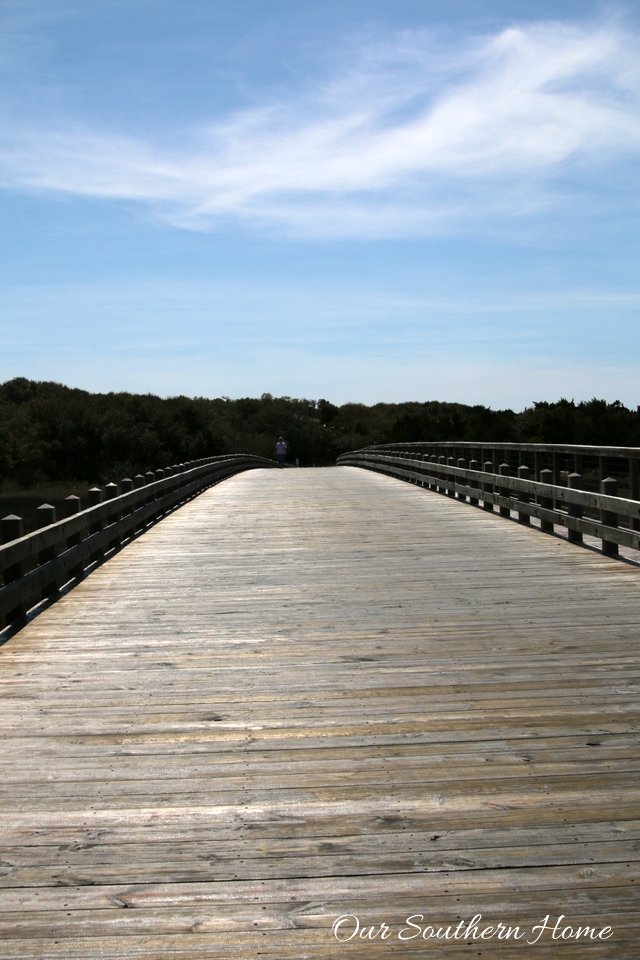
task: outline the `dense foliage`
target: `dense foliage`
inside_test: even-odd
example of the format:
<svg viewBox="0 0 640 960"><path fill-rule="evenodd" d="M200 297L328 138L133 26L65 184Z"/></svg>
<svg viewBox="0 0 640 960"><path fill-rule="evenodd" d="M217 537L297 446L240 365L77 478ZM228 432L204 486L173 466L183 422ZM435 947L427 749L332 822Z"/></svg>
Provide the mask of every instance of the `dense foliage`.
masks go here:
<svg viewBox="0 0 640 960"><path fill-rule="evenodd" d="M3 487L28 488L50 482L82 482L102 483L169 464L227 452L251 452L273 458L276 438L282 433L289 446L289 461L299 458L301 465L332 465L339 453L371 443L450 440L527 441L640 446L640 408L633 412L617 402L609 405L605 401L538 403L518 414L510 410L493 411L485 407L440 402L335 406L329 402L264 395L258 399L163 398L125 393L94 394L49 382L36 382L18 378L0 385L0 467Z"/></svg>

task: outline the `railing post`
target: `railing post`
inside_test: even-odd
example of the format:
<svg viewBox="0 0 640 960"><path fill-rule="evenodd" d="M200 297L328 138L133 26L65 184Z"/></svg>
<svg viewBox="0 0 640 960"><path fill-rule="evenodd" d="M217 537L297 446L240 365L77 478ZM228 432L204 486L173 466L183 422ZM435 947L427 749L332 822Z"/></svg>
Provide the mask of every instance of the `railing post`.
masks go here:
<svg viewBox="0 0 640 960"><path fill-rule="evenodd" d="M541 483L545 484L552 485L553 481L553 473L551 469L544 469L540 471L539 479ZM539 496L538 499L541 506L546 509L553 510L554 508L554 499L541 496ZM552 533L554 532L554 523L543 518L541 521L541 527L542 531Z"/></svg>
<svg viewBox="0 0 640 960"><path fill-rule="evenodd" d="M158 468L155 472L155 481L160 480L165 478L166 474L164 469ZM164 513L162 510L158 510L155 515L157 519L164 515ZM160 491L155 498L160 499L163 495Z"/></svg>
<svg viewBox="0 0 640 960"><path fill-rule="evenodd" d="M422 463L428 457L422 455L419 452L416 456L416 460ZM422 478L416 481L419 486L424 487L425 483L424 476L423 474Z"/></svg>
<svg viewBox="0 0 640 960"><path fill-rule="evenodd" d="M608 458L605 456L599 456L599 480L600 486L607 477L608 471Z"/></svg>
<svg viewBox="0 0 640 960"><path fill-rule="evenodd" d="M0 522L1 540L3 544L22 537L24 534L24 523L22 518L14 514L10 514L3 518Z"/></svg>
<svg viewBox="0 0 640 960"><path fill-rule="evenodd" d="M640 464L637 458L629 458L629 495L631 500L640 500L640 483L639 468ZM640 518L633 518L631 524L632 529L636 530L640 530Z"/></svg>
<svg viewBox="0 0 640 960"><path fill-rule="evenodd" d="M88 490L88 495L89 507L94 506L103 502L103 491L98 487L93 487ZM89 535L95 534L101 530L103 526L103 520L97 520L89 526ZM92 552L89 558L93 561L100 559L104 552L102 547Z"/></svg>
<svg viewBox="0 0 640 960"><path fill-rule="evenodd" d="M14 514L9 514L0 520L0 539L3 544L21 538L24 534L24 523L22 518ZM6 585L13 582L22 576L23 568L23 563L20 561L5 568L3 572L3 583ZM25 610L22 604L18 605L6 615L6 622L10 623L17 619L25 615ZM0 627L2 624L0 619Z"/></svg>
<svg viewBox="0 0 640 960"><path fill-rule="evenodd" d="M437 471L433 471L431 475L430 482L430 489L436 491L438 486L437 481ZM436 454L432 454L430 457L430 464L437 464L438 458Z"/></svg>
<svg viewBox="0 0 640 960"><path fill-rule="evenodd" d="M133 485L134 489L139 489L145 486L145 479L142 474L138 473L133 479Z"/></svg>
<svg viewBox="0 0 640 960"><path fill-rule="evenodd" d="M56 522L56 510L54 506L50 504L42 504L36 510L36 526L38 529L47 526ZM41 550L38 555L38 565L42 565L54 559L57 555L57 543ZM58 588L57 580L54 579L44 586L41 591L41 600L57 592Z"/></svg>
<svg viewBox="0 0 640 960"><path fill-rule="evenodd" d="M484 464L484 472L493 475L493 460L487 460ZM483 480L483 492L493 493L494 488L492 483L490 484ZM494 507L493 503L484 499L483 502L483 506L484 510L491 512L493 511Z"/></svg>
<svg viewBox="0 0 640 960"><path fill-rule="evenodd" d="M118 488L117 484L111 482L105 486L104 496L106 501L117 498L118 496ZM120 516L119 510L115 509L113 514L110 514L107 519L107 525L112 523L118 520Z"/></svg>
<svg viewBox="0 0 640 960"><path fill-rule="evenodd" d="M81 511L81 498L75 495L69 495L64 502L64 514L65 518L70 517Z"/></svg>
<svg viewBox="0 0 640 960"><path fill-rule="evenodd" d="M510 476L510 467L508 463L504 462L499 466L499 476ZM510 518L510 507L500 505L499 512L500 516ZM510 490L506 487L499 487L499 492L501 496L510 498Z"/></svg>
<svg viewBox="0 0 640 960"><path fill-rule="evenodd" d="M88 490L88 502L90 507L97 505L103 502L103 492L101 488L97 487L93 487Z"/></svg>
<svg viewBox="0 0 640 960"><path fill-rule="evenodd" d="M438 464L440 468L438 481L438 492L443 493L447 490L444 484L444 479L445 475L444 471L444 467L446 463L446 459L444 455L440 455L438 458Z"/></svg>
<svg viewBox="0 0 640 960"><path fill-rule="evenodd" d="M473 459L469 463L469 470L480 471L480 466L477 460ZM477 497L470 496L469 501L471 505L478 505L479 501ZM469 480L469 485L477 489L479 485L477 481L473 481Z"/></svg>
<svg viewBox="0 0 640 960"><path fill-rule="evenodd" d="M617 488L617 484L615 478L607 477L601 483L600 493L609 496L616 496ZM601 521L605 526L618 528L618 515L614 512L603 509L601 511ZM609 556L617 556L619 552L619 548L616 542L606 540L603 534L602 545L602 553Z"/></svg>
<svg viewBox="0 0 640 960"><path fill-rule="evenodd" d="M454 498L456 496L455 491L453 488L453 484L455 484L455 476L451 474L447 474L447 495ZM447 466L451 467L455 467L455 457L447 457Z"/></svg>
<svg viewBox="0 0 640 960"><path fill-rule="evenodd" d="M24 535L24 524L22 518L14 514L10 514L0 520L0 538L3 543L7 543L13 540L18 539ZM13 582L21 577L23 570L23 563L20 561L10 566L5 568L3 572L3 581L5 585ZM26 611L23 604L18 604L5 615L5 622L9 624L25 616Z"/></svg>
<svg viewBox="0 0 640 960"><path fill-rule="evenodd" d="M56 522L56 511L55 506L46 503L39 506L36 510L36 528L38 529L47 526Z"/></svg>
<svg viewBox="0 0 640 960"><path fill-rule="evenodd" d="M518 478L524 480L530 480L530 473L529 468L525 465L520 465L518 468ZM518 522L524 524L530 524L530 514L523 512L518 512ZM530 503L530 494L523 492L518 492L518 500L522 503Z"/></svg>
<svg viewBox="0 0 640 960"><path fill-rule="evenodd" d="M64 500L64 514L67 519L81 511L81 500L79 496L71 495ZM82 530L67 537L64 548L68 549L79 544L82 540ZM83 572L83 564L79 563L69 571L69 578L81 577Z"/></svg>
<svg viewBox="0 0 640 960"><path fill-rule="evenodd" d="M575 472L568 476L567 485L569 489L581 489L582 476L579 473ZM569 528L568 531L568 538L571 543L583 543L583 532ZM583 509L580 505L568 503L568 514L570 517L581 518L583 515Z"/></svg>
<svg viewBox="0 0 640 960"><path fill-rule="evenodd" d="M465 458L458 458L457 463L457 467L464 470L468 469L467 462ZM462 493L458 493L458 498L462 501L466 501L466 495ZM466 486L469 482L465 479L464 482ZM462 482L459 477L457 482Z"/></svg>
<svg viewBox="0 0 640 960"><path fill-rule="evenodd" d="M110 500L116 498L118 495L118 487L116 483L111 482L105 486L105 500ZM106 525L108 526L116 522L120 519L120 510L116 508L113 513L109 514L106 520ZM118 536L108 543L109 549L120 547L120 540Z"/></svg>

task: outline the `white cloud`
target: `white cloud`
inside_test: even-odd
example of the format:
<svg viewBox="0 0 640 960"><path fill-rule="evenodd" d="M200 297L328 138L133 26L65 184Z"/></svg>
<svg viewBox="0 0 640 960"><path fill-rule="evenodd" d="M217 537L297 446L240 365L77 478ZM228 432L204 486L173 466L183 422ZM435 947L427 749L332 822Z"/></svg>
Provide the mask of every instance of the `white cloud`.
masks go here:
<svg viewBox="0 0 640 960"><path fill-rule="evenodd" d="M314 235L386 236L432 232L468 217L527 213L553 198L552 184L576 163L582 170L640 152L640 38L609 23L582 27L548 23L508 29L492 37L476 38L454 48L441 45L428 33L404 33L391 42L361 51L356 65L319 88L192 132L189 143L180 149L130 136L96 132L66 122L55 129L20 128L6 121L0 135L0 181L6 188L39 189L152 203L175 225L205 229L226 216Z"/></svg>

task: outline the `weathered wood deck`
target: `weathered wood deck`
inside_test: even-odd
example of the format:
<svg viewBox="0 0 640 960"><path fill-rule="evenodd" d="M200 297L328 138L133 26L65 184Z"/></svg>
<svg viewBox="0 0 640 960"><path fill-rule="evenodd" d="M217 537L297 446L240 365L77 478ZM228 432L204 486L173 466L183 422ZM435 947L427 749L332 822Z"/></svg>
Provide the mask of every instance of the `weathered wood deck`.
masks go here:
<svg viewBox="0 0 640 960"><path fill-rule="evenodd" d="M3 742L0 793L0 955L4 958L206 958L378 956L636 958L638 954L640 873L639 680L640 570L382 475L346 468L326 470L250 471L214 487L140 537L0 648L0 733ZM516 924L529 931L548 914L572 925L612 926L612 938L579 946L544 934L535 946L509 940L398 941L410 915L451 928L481 912L485 924ZM388 940L337 942L330 927L339 914L355 915L365 927L389 925Z"/></svg>

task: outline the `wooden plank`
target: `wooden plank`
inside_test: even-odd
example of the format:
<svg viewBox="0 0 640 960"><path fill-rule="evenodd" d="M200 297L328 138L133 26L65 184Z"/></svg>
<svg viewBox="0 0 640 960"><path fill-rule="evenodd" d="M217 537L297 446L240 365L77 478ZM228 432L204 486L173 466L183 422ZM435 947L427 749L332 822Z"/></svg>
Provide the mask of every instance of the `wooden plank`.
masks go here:
<svg viewBox="0 0 640 960"><path fill-rule="evenodd" d="M391 923L395 946L376 943L375 950L423 956L426 943L397 942L397 932L410 912L446 919L476 913L531 926L550 913L612 924L615 938L595 944L538 943L536 957L626 957L637 955L640 872L639 685L640 571L458 503L437 494L376 474L348 469L254 471L219 484L151 529L8 641L0 651L0 732L3 760L0 800L0 937L5 957L327 957L339 950L370 957L372 943L337 944L331 922L342 912ZM447 943L446 956L521 956L522 948Z"/></svg>

